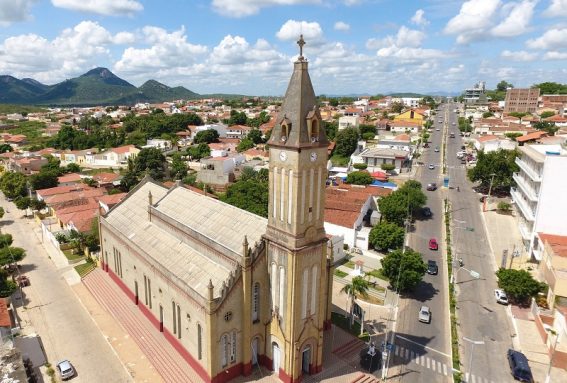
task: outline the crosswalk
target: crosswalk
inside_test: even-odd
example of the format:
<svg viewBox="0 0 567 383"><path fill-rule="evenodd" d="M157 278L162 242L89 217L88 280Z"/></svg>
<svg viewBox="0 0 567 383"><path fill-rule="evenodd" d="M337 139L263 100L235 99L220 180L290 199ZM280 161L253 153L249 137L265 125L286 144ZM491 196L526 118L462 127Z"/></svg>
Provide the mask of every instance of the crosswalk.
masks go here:
<svg viewBox="0 0 567 383"><path fill-rule="evenodd" d="M452 370L451 366L429 357L425 355L422 355L408 348L397 345L394 350L394 357L407 361L409 365L414 364L430 370L444 376L452 375ZM476 376L474 374L470 375L470 380L467 372L464 381L468 383L494 383L493 381L482 377Z"/></svg>

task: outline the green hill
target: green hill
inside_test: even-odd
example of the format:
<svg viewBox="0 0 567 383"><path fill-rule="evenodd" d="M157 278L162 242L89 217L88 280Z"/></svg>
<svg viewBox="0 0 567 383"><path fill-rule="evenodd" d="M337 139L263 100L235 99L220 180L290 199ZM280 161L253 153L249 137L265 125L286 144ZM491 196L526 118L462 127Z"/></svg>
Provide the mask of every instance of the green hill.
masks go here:
<svg viewBox="0 0 567 383"><path fill-rule="evenodd" d="M153 100L159 100L163 101L167 100L186 99L193 99L199 97L199 95L185 88L180 86L176 87L170 87L159 82L154 80L149 80L137 89L141 94L145 95L148 99Z"/></svg>

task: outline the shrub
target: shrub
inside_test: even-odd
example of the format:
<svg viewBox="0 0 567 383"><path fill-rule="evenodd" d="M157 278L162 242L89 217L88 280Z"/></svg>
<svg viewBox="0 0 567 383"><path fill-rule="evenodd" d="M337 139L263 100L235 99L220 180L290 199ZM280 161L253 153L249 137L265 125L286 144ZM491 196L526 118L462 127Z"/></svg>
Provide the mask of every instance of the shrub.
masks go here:
<svg viewBox="0 0 567 383"><path fill-rule="evenodd" d="M510 211L511 209L511 204L502 201L498 203L497 208L498 210L505 211Z"/></svg>
<svg viewBox="0 0 567 383"><path fill-rule="evenodd" d="M357 163L353 164L353 167L358 170L365 170L367 168L367 164L365 163Z"/></svg>
<svg viewBox="0 0 567 383"><path fill-rule="evenodd" d="M376 134L372 133L369 132L367 133L362 134L362 138L363 140L368 141L374 139L375 135Z"/></svg>
<svg viewBox="0 0 567 383"><path fill-rule="evenodd" d="M395 165L390 163L385 163L381 164L381 169L385 171L391 171L395 169Z"/></svg>

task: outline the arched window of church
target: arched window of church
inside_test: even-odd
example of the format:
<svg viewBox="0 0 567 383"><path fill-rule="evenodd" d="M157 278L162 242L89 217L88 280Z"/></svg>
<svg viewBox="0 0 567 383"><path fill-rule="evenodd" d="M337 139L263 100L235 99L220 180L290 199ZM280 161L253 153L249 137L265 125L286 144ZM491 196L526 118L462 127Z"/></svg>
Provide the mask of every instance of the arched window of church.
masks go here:
<svg viewBox="0 0 567 383"><path fill-rule="evenodd" d="M310 309L311 315L317 314L316 313L317 303L318 297L317 293L318 269L317 265L312 266L312 278L311 283L312 281L311 292L311 305Z"/></svg>
<svg viewBox="0 0 567 383"><path fill-rule="evenodd" d="M318 120L314 119L312 120L311 131L311 140L312 142L316 142L319 141L319 124Z"/></svg>
<svg viewBox="0 0 567 383"><path fill-rule="evenodd" d="M302 319L306 318L307 314L308 296L308 275L309 271L308 269L304 269L302 279L302 291L301 312L301 317Z"/></svg>
<svg viewBox="0 0 567 383"><path fill-rule="evenodd" d="M252 318L253 322L255 322L259 320L260 295L260 285L259 283L255 283L253 287L252 308Z"/></svg>
<svg viewBox="0 0 567 383"><path fill-rule="evenodd" d="M229 339L227 334L226 334L222 336L221 341L221 363L222 367L223 367L227 366L228 362L229 350Z"/></svg>

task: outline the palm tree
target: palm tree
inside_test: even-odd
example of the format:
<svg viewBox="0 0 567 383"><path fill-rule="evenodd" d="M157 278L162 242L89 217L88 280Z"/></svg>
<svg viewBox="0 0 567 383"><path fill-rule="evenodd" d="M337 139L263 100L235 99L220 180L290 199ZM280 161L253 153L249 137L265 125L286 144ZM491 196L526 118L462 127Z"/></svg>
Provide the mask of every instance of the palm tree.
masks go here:
<svg viewBox="0 0 567 383"><path fill-rule="evenodd" d="M367 297L368 295L369 284L367 280L360 276L355 276L351 281L351 283L345 285L340 291L347 294L350 300L350 315L351 319L349 323L352 325L353 319L354 299L358 296Z"/></svg>

